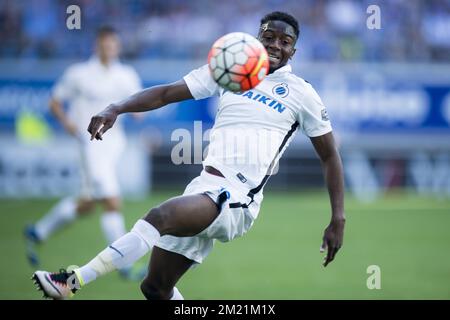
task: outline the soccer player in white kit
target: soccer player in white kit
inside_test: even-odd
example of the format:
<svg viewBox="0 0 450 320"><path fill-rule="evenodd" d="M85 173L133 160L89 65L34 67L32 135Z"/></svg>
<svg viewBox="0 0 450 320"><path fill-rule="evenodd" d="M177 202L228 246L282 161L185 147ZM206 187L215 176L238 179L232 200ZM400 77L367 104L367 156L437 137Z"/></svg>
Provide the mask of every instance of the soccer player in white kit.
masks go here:
<svg viewBox="0 0 450 320"><path fill-rule="evenodd" d="M219 97L219 106L211 136L208 154L203 163L204 171L187 186L183 195L168 200L150 210L148 214L136 223L131 231L106 248L87 264L70 273L63 271L56 273L37 271L32 277L45 295L57 299L69 297L84 285L111 271L128 265L152 250L148 275L141 285L141 289L146 299L184 299L175 286L184 273L196 263L201 263L211 250L215 240L226 242L243 235L248 231L257 217L262 200L263 189L274 168L296 131L300 131L310 138L321 160L330 197L331 211L331 221L324 232L321 252L328 250L324 260L324 266L331 262L342 245L345 220L343 200L344 190L342 163L334 141L331 126L325 108L318 95L309 83L293 74L288 61L295 52L295 44L299 35L298 23L291 15L280 12L272 12L264 17L261 22L258 38L265 47L269 55L270 67L269 73L259 85L248 91L238 94L223 90L213 80L206 65L192 71L181 80L171 84L151 87L118 104L113 104L97 115L93 117L88 128L92 139L103 140L103 134L113 126L119 114L152 110L173 102L194 98L201 99L215 95ZM230 142L228 132L245 132L241 139L259 143L258 136L270 137L270 142L263 142L264 147L256 163L245 158L246 149L228 148L229 152L224 152Z"/></svg>
<svg viewBox="0 0 450 320"><path fill-rule="evenodd" d="M98 29L96 43L96 52L88 61L70 66L64 73L53 89L50 104L50 108L66 131L77 140L80 153L80 167L82 185L78 197L68 197L61 200L43 217L33 225L27 227L25 233L31 243L40 243L48 239L50 235L72 221L78 216L92 212L96 203L100 203L103 207L104 212L101 216L101 226L108 244L112 243L126 233L124 218L120 210L120 191L116 168L121 154L124 150L126 141L124 131L120 123L111 130L111 138L99 143L89 143L89 136L86 131L92 115L99 112L112 101L119 101L142 89L139 77L133 68L119 62L120 42L118 35L113 28L106 26ZM30 247L28 258L32 264L38 264L38 259L34 250ZM64 112L63 103L68 102L68 112Z"/></svg>

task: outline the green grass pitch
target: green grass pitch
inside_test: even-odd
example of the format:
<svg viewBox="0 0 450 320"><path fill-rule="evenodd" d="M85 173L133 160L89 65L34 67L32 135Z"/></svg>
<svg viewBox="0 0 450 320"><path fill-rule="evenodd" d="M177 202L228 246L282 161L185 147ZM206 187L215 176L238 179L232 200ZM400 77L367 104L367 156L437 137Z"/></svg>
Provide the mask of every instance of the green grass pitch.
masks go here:
<svg viewBox="0 0 450 320"><path fill-rule="evenodd" d="M202 265L189 271L177 285L187 299L450 299L450 200L420 197L414 194L405 192L393 192L372 203L360 203L347 196L346 208L347 220L344 245L334 261L325 269L321 264L323 255L319 253L322 233L329 220L329 204L326 192L315 191L282 193L266 191L260 215L247 235L232 242L224 244L217 242L214 250ZM55 200L2 200L0 202L0 246L1 254L0 285L0 299L41 299L29 278L34 270L26 262L22 229L26 222L34 221L50 208ZM76 222L52 237L49 242L39 248L43 269L54 270L74 264L84 264L106 246L99 225L99 212ZM143 299L139 287L139 283L123 281L116 273L112 273L80 290L74 299ZM124 208L128 228L152 206L178 193L155 192L148 199L137 201L125 201ZM366 283L368 276L367 267L371 265L378 265L381 270L381 289L368 290ZM147 263L148 256L140 262Z"/></svg>

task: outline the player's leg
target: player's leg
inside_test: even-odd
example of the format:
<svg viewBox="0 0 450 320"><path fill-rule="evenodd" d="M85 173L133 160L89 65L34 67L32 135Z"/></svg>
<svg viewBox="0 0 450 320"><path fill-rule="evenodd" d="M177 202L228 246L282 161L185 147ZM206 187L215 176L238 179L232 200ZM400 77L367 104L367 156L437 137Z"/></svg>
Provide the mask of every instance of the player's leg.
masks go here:
<svg viewBox="0 0 450 320"><path fill-rule="evenodd" d="M45 241L54 233L73 221L78 215L85 214L92 211L94 205L93 201L83 199L77 200L71 197L63 198L55 205L40 219L34 224L27 225L24 232L27 240L27 258L32 265L37 265L39 261L34 245Z"/></svg>
<svg viewBox="0 0 450 320"><path fill-rule="evenodd" d="M101 252L85 266L74 270L77 282L75 287L84 285L109 272L129 266L149 252L158 241L162 235L174 235L179 237L196 235L209 226L216 218L219 212L216 203L205 194L195 194L173 198L154 208L142 219L137 221L132 230L117 240ZM68 292L66 283L61 284L58 279L64 279L70 276L65 273L51 274L47 272L39 271L34 274L40 286L46 293L54 298L64 298ZM53 287L60 287L60 292L65 289L64 294L53 291ZM53 286L47 285L50 280Z"/></svg>
<svg viewBox="0 0 450 320"><path fill-rule="evenodd" d="M149 267L149 271L147 276L141 284L141 290L147 300L183 300L183 297L179 291L175 286L178 281L187 270L193 265L194 261L189 259L182 255L169 251L160 248L155 246L152 251Z"/></svg>
<svg viewBox="0 0 450 320"><path fill-rule="evenodd" d="M204 194L195 194L176 197L168 200L156 207L151 209L147 215L143 219L157 229L161 235L169 235L181 237L193 236L201 232L214 221L219 213L218 206L210 197Z"/></svg>
<svg viewBox="0 0 450 320"><path fill-rule="evenodd" d="M96 202L95 200L88 198L80 198L78 201L77 205L77 209L76 212L77 216L82 216L87 215L93 213L95 208Z"/></svg>
<svg viewBox="0 0 450 320"><path fill-rule="evenodd" d="M173 198L150 210L148 214L142 219L138 220L130 232L121 237L105 249L95 258L82 268L75 270L80 279L81 284L90 282L100 276L116 269L120 269L129 266L148 252L158 241L162 235L172 235L182 237L196 235L206 228L214 221L218 214L218 207L209 197L203 194L195 194Z"/></svg>
<svg viewBox="0 0 450 320"><path fill-rule="evenodd" d="M101 199L101 202L103 206L103 212L100 219L100 224L105 237L108 244L112 243L126 233L126 230L124 217L121 211L121 199L117 196L112 196Z"/></svg>
<svg viewBox="0 0 450 320"><path fill-rule="evenodd" d="M101 200L104 209L100 219L100 224L103 232L108 244L111 244L122 236L126 234L127 230L126 229L124 216L121 211L121 199L117 196L111 196ZM147 273L147 267L140 265L142 266L131 266L120 269L119 272L122 277L128 280L139 281L145 277Z"/></svg>
<svg viewBox="0 0 450 320"><path fill-rule="evenodd" d="M68 223L74 220L76 216L77 203L75 199L68 197L61 200L55 205L41 218L33 225L29 225L26 230L26 234L30 239L34 239L36 242L40 242L44 241L53 233Z"/></svg>
<svg viewBox="0 0 450 320"><path fill-rule="evenodd" d="M91 199L91 187L90 168L88 165L86 147L83 143L79 143L80 169L80 173L81 183L79 200L75 197L68 197L61 200L46 214L35 224L26 227L25 234L28 240L37 243L46 240L50 235L75 219L77 215L83 215L91 212L95 204Z"/></svg>
<svg viewBox="0 0 450 320"><path fill-rule="evenodd" d="M78 215L82 215L91 212L95 204L92 200L82 199L77 200L71 197L68 197L61 200L55 205L40 219L33 225L27 226L27 235L36 242L40 242L44 241L55 232L74 220Z"/></svg>
<svg viewBox="0 0 450 320"><path fill-rule="evenodd" d="M148 275L141 284L141 291L148 300L183 300L184 298L175 286L178 281L182 276L195 262L183 255L154 246L149 265ZM201 232L215 220L217 214L201 216L194 222L200 224L197 226L192 225L191 217L183 212L182 208L189 205L182 196L170 200L151 210L144 219L154 225L159 224L159 230L165 230L166 234L182 237L192 236ZM207 220L202 221L200 218L207 219L211 219L213 216L213 221ZM213 211L217 210L217 205L214 204L215 207ZM161 218L161 222L156 220Z"/></svg>

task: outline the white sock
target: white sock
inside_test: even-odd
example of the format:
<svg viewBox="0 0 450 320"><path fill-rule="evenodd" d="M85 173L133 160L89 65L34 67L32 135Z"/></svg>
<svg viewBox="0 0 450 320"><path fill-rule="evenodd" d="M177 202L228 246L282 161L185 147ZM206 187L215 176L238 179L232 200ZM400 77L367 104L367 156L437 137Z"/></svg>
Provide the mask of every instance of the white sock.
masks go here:
<svg viewBox="0 0 450 320"><path fill-rule="evenodd" d="M100 219L101 229L102 227L103 232L108 244L112 244L116 240L118 239L126 233L125 223L123 215L120 212L112 211L103 213Z"/></svg>
<svg viewBox="0 0 450 320"><path fill-rule="evenodd" d="M74 270L81 285L82 286L94 280L98 277L117 269L121 269L131 265L151 250L154 245L156 244L160 237L159 231L149 223L143 220L138 220L131 231L122 236L101 252L93 259L89 263L82 267Z"/></svg>
<svg viewBox="0 0 450 320"><path fill-rule="evenodd" d="M41 240L45 240L53 233L68 223L74 220L76 216L76 212L77 204L73 198L64 198L57 203L48 213L35 224L35 229L38 236Z"/></svg>
<svg viewBox="0 0 450 320"><path fill-rule="evenodd" d="M174 286L174 291L173 296L169 299L172 300L184 300L184 298L181 294L179 290L175 287Z"/></svg>

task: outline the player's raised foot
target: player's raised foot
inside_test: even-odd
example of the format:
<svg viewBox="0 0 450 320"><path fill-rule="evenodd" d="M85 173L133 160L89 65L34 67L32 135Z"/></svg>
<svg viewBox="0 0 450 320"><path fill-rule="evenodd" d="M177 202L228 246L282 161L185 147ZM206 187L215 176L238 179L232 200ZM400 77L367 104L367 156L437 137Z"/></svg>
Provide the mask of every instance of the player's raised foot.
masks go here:
<svg viewBox="0 0 450 320"><path fill-rule="evenodd" d="M37 290L43 291L43 297L58 300L72 298L77 289L76 282L77 284L76 276L73 271L69 273L62 269L56 273L52 273L45 271L36 271L31 278L34 282L37 287Z"/></svg>
<svg viewBox="0 0 450 320"><path fill-rule="evenodd" d="M34 267L38 266L39 264L39 259L35 246L41 242L41 240L38 236L34 227L34 225L27 225L24 230L24 234L26 241L26 254L28 262Z"/></svg>

